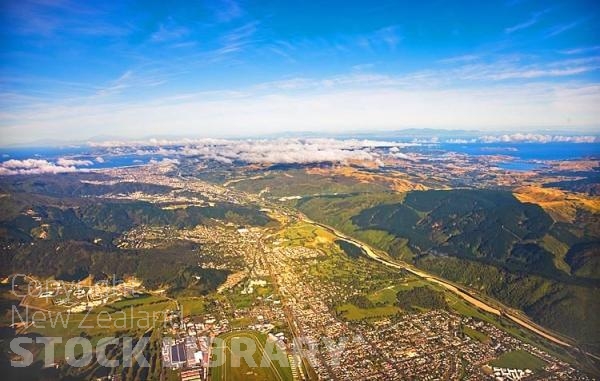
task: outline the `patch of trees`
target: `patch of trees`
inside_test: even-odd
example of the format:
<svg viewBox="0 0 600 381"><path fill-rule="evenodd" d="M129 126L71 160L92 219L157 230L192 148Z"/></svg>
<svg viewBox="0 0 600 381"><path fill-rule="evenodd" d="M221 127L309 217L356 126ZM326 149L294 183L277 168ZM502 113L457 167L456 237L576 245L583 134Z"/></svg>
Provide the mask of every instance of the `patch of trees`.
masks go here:
<svg viewBox="0 0 600 381"><path fill-rule="evenodd" d="M600 351L600 333L597 328L600 323L600 305L589 301L600 300L600 288L569 284L537 276L520 273L513 273L498 267L467 259L449 257L441 258L430 257L422 259L419 263L419 267L449 280L460 283L469 285L473 288L478 289L510 306L523 310L538 323L562 333L575 338L587 348L596 352Z"/></svg>
<svg viewBox="0 0 600 381"><path fill-rule="evenodd" d="M2 180L0 187L8 192L30 193L62 198L67 197L96 196L110 194L141 192L149 194L163 194L173 189L172 187L156 184L136 182L120 182L113 184L97 184L80 181L83 180L111 180L109 176L99 174L71 173L30 176L11 176Z"/></svg>
<svg viewBox="0 0 600 381"><path fill-rule="evenodd" d="M572 246L565 256L565 260L570 266L574 274L585 277L599 279L600 277L600 241L594 241L592 242L581 243Z"/></svg>
<svg viewBox="0 0 600 381"><path fill-rule="evenodd" d="M192 206L184 209L166 210L152 203L139 201L129 202L83 200L79 206L63 208L49 205L36 205L31 208L37 216L18 214L14 217L0 222L0 229L4 241L13 242L31 242L36 240L42 233L45 239L60 241L77 240L82 241L91 241L97 238L101 238L104 244L109 244L114 238L122 233L140 225L165 226L172 226L178 228L188 228L207 223L210 219L220 219L240 225L255 225L264 226L272 220L264 213L252 206L244 206L228 203L219 203L212 207L202 207ZM46 225L42 230L41 224Z"/></svg>
<svg viewBox="0 0 600 381"><path fill-rule="evenodd" d="M400 290L396 295L396 305L406 311L414 311L419 308L430 309L428 310L439 309L444 309L448 306L442 293L434 290L426 286L422 286L420 287L416 287L406 290Z"/></svg>
<svg viewBox="0 0 600 381"><path fill-rule="evenodd" d="M367 298L366 296L362 295L353 295L348 298L348 302L362 309L365 309L374 308L375 306L372 301Z"/></svg>
<svg viewBox="0 0 600 381"><path fill-rule="evenodd" d="M439 191L410 191L402 203L378 205L364 210L352 218L352 222L362 230L371 229L383 230L398 237L407 239L409 247L416 253L421 255L431 253L476 259L488 263L494 263L518 271L534 272L548 276L555 276L559 272L553 264L553 255L531 241L539 239L549 232L553 224L552 219L537 205L519 202L510 192L490 190L459 190ZM521 245L525 240L529 243Z"/></svg>
<svg viewBox="0 0 600 381"><path fill-rule="evenodd" d="M192 294L203 294L216 289L226 278L229 272L222 270L204 269L199 266L201 248L186 242L177 242L165 248L130 250L101 247L85 242L70 241L59 243L41 240L34 245L21 245L8 250L3 250L0 254L3 260L2 275L4 276L14 273L34 274L43 277L53 277L60 280L79 281L91 275L96 279L121 278L127 275L134 275L140 278L146 286L152 289L165 287L172 292L188 292Z"/></svg>
<svg viewBox="0 0 600 381"><path fill-rule="evenodd" d="M581 179L570 180L566 180L548 183L547 183L542 186L546 187L553 187L568 191L585 193L592 196L596 196L600 195L600 174L597 172L585 172L584 174L585 178ZM578 175L576 174L569 174L572 175Z"/></svg>
<svg viewBox="0 0 600 381"><path fill-rule="evenodd" d="M344 252L347 256L353 259L357 259L366 254L362 248L357 246L354 244L345 240L335 240L335 242Z"/></svg>

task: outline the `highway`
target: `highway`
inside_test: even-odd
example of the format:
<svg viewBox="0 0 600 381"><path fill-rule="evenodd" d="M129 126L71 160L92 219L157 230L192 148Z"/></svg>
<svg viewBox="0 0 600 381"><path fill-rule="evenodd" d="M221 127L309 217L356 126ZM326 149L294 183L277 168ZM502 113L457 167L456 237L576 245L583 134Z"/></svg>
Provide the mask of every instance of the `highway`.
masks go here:
<svg viewBox="0 0 600 381"><path fill-rule="evenodd" d="M524 318L517 316L509 311L509 307L504 307L499 303L497 305L492 305L480 298L470 291L466 291L443 279L402 262L388 259L381 256L367 244L345 234L332 227L312 220L303 215L300 215L301 219L305 222L318 226L330 232L339 238L349 242L361 248L371 258L387 266L404 270L424 279L437 284L456 294L464 300L478 308L489 313L499 316L504 316L518 325L554 343L567 348L574 348L573 344L568 342L564 339L552 334L542 327ZM586 353L594 358L598 358L592 354Z"/></svg>

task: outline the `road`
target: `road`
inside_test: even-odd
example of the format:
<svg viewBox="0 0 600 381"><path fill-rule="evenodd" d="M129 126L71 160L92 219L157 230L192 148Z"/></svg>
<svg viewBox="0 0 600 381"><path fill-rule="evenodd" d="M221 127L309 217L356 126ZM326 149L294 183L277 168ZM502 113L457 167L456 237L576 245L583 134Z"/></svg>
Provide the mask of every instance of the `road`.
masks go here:
<svg viewBox="0 0 600 381"><path fill-rule="evenodd" d="M478 308L489 313L499 316L504 316L520 326L527 329L552 342L568 348L575 347L570 343L561 338L554 335L542 327L532 322L518 316L508 311L508 308L503 308L492 305L476 296L471 292L467 292L454 285L448 281L411 266L405 263L384 258L380 255L368 245L345 234L332 227L312 220L303 215L300 215L303 221L318 226L327 230L339 238L349 242L361 248L371 258L387 266L407 271L417 276L441 286L454 293L466 301Z"/></svg>
<svg viewBox="0 0 600 381"><path fill-rule="evenodd" d="M293 337L293 342L297 345L294 350L298 351L302 364L298 364L302 378L305 379L304 372L305 371L307 375L316 377L316 374L310 365L308 358L303 352L302 341L300 338L304 336L301 331L300 327L295 323L292 311L286 303L284 304L283 310L288 327ZM281 292L276 274L274 271L272 263L266 260L271 281L275 289L275 294L279 295L281 300L285 300L288 296ZM325 361L320 352L317 353L320 359L331 375L333 380L337 380L333 373ZM264 245L264 241L270 238L274 234L270 234L261 237L261 244ZM262 250L263 254L266 251Z"/></svg>

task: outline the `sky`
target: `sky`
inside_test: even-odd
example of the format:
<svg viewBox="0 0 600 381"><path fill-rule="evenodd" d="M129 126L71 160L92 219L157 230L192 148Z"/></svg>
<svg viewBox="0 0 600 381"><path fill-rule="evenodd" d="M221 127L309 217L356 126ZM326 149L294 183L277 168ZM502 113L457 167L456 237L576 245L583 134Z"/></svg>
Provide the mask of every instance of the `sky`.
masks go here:
<svg viewBox="0 0 600 381"><path fill-rule="evenodd" d="M428 128L524 132L547 130L600 133L600 4L596 1L546 1L524 0L484 1L232 1L127 1L3 0L0 4L0 145L45 141L77 141L99 137L136 138L154 136L230 137L305 131L336 133Z"/></svg>

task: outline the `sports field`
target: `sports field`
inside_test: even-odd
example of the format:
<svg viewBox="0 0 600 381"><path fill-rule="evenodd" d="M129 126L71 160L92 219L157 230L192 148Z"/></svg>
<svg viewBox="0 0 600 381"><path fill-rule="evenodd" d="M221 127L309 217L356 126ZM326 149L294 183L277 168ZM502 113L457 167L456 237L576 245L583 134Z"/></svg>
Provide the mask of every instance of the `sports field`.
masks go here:
<svg viewBox="0 0 600 381"><path fill-rule="evenodd" d="M287 354L266 343L266 336L257 332L247 331L238 331L219 336L222 341L218 341L213 348L212 360L216 362L215 366L211 368L211 381L235 381L239 380L258 381L292 381L293 377ZM250 354L244 353L249 350L248 342L257 349ZM283 364L277 359L285 359Z"/></svg>

